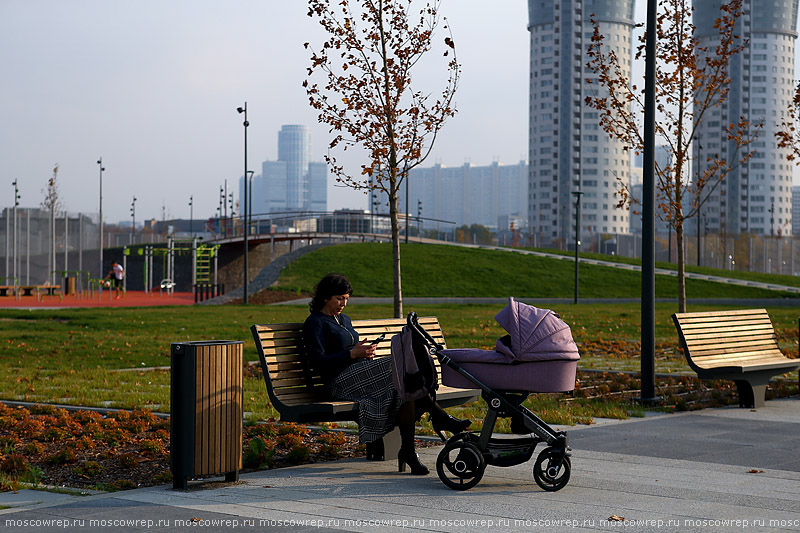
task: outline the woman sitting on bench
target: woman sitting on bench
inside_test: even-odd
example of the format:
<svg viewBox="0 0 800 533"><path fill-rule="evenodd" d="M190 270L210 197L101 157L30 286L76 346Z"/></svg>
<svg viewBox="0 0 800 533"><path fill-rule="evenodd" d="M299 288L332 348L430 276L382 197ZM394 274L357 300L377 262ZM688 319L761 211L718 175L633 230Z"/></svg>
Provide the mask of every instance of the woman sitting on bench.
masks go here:
<svg viewBox="0 0 800 533"><path fill-rule="evenodd" d="M304 323L303 334L305 348L315 369L320 372L333 397L342 400L357 401L359 405L359 440L368 446L368 458L379 458L369 450L397 425L401 435L401 446L398 456L398 470L403 472L408 464L413 475L426 475L429 471L420 461L414 449L414 436L415 422L423 412L428 412L435 431L441 435L442 430L460 434L470 425L470 420L461 420L451 417L430 397L401 403L394 388L390 357L375 358L376 345L359 340L359 336L352 326L350 318L342 313L352 292L352 286L344 275L328 274L316 285L314 295L309 305L311 313Z"/></svg>

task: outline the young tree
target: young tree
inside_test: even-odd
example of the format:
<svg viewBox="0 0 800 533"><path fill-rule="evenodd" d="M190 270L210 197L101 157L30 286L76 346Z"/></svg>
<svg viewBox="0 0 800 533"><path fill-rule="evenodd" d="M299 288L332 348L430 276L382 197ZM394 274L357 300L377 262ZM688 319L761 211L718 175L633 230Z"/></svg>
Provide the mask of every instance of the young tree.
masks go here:
<svg viewBox="0 0 800 533"><path fill-rule="evenodd" d="M693 141L704 120L727 99L730 81L728 67L732 57L748 45L736 33L736 22L742 14L741 0L722 2L719 16L714 25L715 32L714 46L704 45L698 37L692 21L693 10L689 0L662 0L658 19L656 85L657 110L661 117L656 123L656 136L667 149L670 162L662 168L657 165L656 199L658 216L676 230L679 311L686 310L684 222L699 213L700 209L732 170L752 157L753 152L744 150L755 138L759 124L751 124L744 116L730 122L723 134L735 147L735 153L727 157L718 153L692 152ZM627 149L639 154L645 149L640 119L643 115L644 103L643 93L622 73L621 60L611 47L605 46L599 26L594 20L594 32L588 52L588 69L597 77L586 81L600 85L602 94L587 97L585 103L599 112L601 126L606 133L623 141ZM632 197L627 182L618 177L618 207L629 207L638 201ZM645 35L641 35L635 56L638 61L645 56ZM695 166L694 176L690 171L690 162Z"/></svg>
<svg viewBox="0 0 800 533"><path fill-rule="evenodd" d="M57 174L60 166L56 164L52 172L52 176L48 181L47 187L42 191L45 196L41 204L42 208L49 212L49 222L50 244L48 252L48 266L51 276L54 276L56 256L55 247L55 218L56 212L62 208L57 182ZM54 279L50 280L54 283Z"/></svg>
<svg viewBox="0 0 800 533"><path fill-rule="evenodd" d="M434 31L440 26L439 0L428 1L417 13L412 11L412 0L309 0L309 16L317 19L328 35L320 50L312 49L311 66L308 70L309 79L315 73L325 78L324 84L304 82L311 106L319 112L319 121L328 125L334 134L326 160L337 181L355 189L383 191L387 195L391 222L394 280L394 311L396 318L403 315L401 281L398 193L410 170L422 163L431 151L437 136L447 119L455 115L453 100L459 80L460 68L456 59L454 42L445 22L448 35L444 39L443 53L446 79L439 99L412 87L412 71L434 46ZM366 162L362 164L358 175L352 175L330 151L337 148L343 151L360 146L366 153Z"/></svg>

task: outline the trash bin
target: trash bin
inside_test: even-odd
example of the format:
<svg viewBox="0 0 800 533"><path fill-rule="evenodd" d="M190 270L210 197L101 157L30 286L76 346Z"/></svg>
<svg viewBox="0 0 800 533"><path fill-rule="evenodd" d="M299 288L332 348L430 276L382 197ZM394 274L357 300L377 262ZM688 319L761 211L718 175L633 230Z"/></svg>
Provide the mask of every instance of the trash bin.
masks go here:
<svg viewBox="0 0 800 533"><path fill-rule="evenodd" d="M226 481L237 481L242 462L242 425L243 419L242 396L243 364L243 341L220 340L216 341L195 341L171 344L171 435L170 440L173 489L186 489L189 478L208 475L225 474Z"/></svg>
<svg viewBox="0 0 800 533"><path fill-rule="evenodd" d="M63 290L64 295L74 295L76 292L76 277L65 277L64 280L64 292Z"/></svg>

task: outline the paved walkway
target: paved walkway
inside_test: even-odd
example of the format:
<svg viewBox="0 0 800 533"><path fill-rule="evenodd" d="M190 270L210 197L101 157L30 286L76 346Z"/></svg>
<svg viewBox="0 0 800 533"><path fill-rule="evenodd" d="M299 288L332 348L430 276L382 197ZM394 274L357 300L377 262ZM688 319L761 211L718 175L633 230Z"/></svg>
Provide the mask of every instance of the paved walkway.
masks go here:
<svg viewBox="0 0 800 533"><path fill-rule="evenodd" d="M704 531L800 531L800 399L770 401L759 410L725 408L623 421L603 421L599 424L568 429L573 450L571 482L560 492L543 492L531 478L532 462L509 468L488 467L481 482L466 493L446 489L435 473L421 478L397 473L393 462L378 463L355 459L245 474L238 483L211 482L194 484L185 493L165 486L79 497L27 491L0 494L0 505L14 506L0 511L0 530L11 532L52 531L169 531L193 528L205 531L468 531ZM423 462L433 467L439 447L420 450Z"/></svg>

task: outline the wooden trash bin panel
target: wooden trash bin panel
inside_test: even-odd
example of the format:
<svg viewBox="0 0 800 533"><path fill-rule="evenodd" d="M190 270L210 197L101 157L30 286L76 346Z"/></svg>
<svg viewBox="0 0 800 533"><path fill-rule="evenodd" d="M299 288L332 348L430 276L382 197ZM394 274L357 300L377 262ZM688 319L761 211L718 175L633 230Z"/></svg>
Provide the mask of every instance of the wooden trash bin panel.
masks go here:
<svg viewBox="0 0 800 533"><path fill-rule="evenodd" d="M187 478L224 473L227 481L236 480L242 463L242 434L243 408L242 404L243 370L243 341L195 341L172 344L171 411L171 456L174 488L186 488Z"/></svg>

